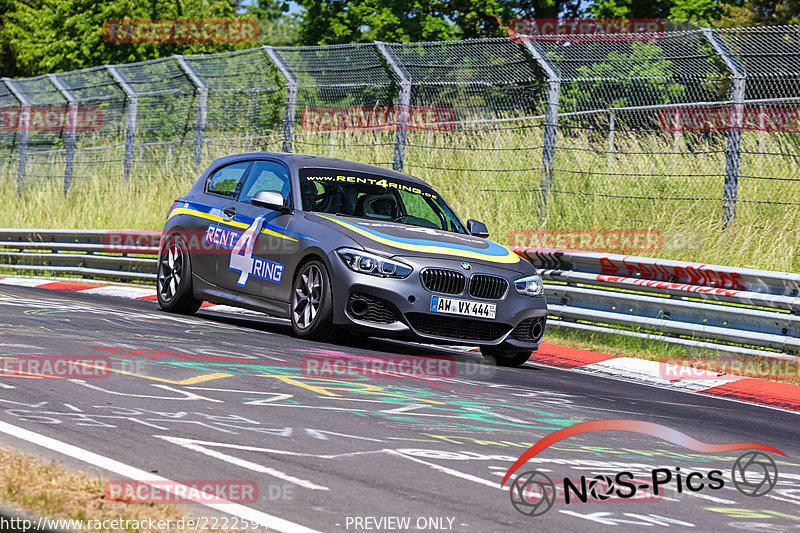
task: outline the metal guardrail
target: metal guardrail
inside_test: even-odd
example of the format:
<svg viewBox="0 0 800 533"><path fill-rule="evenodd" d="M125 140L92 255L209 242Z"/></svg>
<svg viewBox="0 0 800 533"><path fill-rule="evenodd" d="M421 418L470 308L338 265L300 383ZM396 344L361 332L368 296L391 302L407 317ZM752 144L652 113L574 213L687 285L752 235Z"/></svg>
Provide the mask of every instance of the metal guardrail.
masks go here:
<svg viewBox="0 0 800 533"><path fill-rule="evenodd" d="M550 318L549 324L568 328L658 339L667 342L745 354L773 356L800 352L800 274L758 270L584 251L535 248L516 248L517 253L531 261L545 281ZM155 281L160 232L125 230L66 230L0 229L0 268L19 272L46 272L127 281Z"/></svg>
<svg viewBox="0 0 800 533"><path fill-rule="evenodd" d="M126 230L49 230L27 229L0 229L0 268L24 272L45 272L57 274L68 274L125 281L156 281L158 244L161 232Z"/></svg>
<svg viewBox="0 0 800 533"><path fill-rule="evenodd" d="M800 353L800 274L691 263L651 258L570 250L531 248L516 248L517 252L530 260L544 279L551 325L577 329L652 338L672 343L754 355L778 356L782 353Z"/></svg>

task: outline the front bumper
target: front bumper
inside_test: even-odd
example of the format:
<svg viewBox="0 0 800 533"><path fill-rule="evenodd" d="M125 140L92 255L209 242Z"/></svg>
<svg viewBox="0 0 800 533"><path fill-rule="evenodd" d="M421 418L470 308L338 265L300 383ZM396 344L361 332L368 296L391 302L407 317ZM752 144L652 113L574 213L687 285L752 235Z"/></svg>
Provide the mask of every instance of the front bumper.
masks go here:
<svg viewBox="0 0 800 533"><path fill-rule="evenodd" d="M473 262L470 271L462 270L460 261L443 259L429 260L413 257L397 257L415 268L407 279L382 278L354 272L347 267L334 251L330 257L333 292L333 324L364 334L387 337L406 337L427 342L490 345L504 344L525 350L536 350L541 340L547 313L545 297L535 298L518 294L513 287L513 281L524 276L518 272L496 266ZM496 314L494 320L432 312L430 308L434 296L496 304ZM434 293L423 287L419 272L425 267L447 269L460 272L467 277L466 287L461 294ZM509 283L509 287L502 299L479 299L467 295L470 275L487 274L505 278Z"/></svg>

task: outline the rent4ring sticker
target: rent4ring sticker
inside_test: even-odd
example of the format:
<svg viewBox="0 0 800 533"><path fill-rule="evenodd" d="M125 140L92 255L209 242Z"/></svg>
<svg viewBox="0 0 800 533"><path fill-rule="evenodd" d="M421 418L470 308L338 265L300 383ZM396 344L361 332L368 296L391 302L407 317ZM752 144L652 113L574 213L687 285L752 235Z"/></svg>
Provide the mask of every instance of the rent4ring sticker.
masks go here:
<svg viewBox="0 0 800 533"><path fill-rule="evenodd" d="M447 298L436 296L432 296L430 311L435 312L492 319L495 319L496 309L496 304L490 304Z"/></svg>
<svg viewBox="0 0 800 533"><path fill-rule="evenodd" d="M281 282L284 265L279 263L253 256L256 241L264 223L264 217L257 217L244 233L233 230L229 230L213 225L209 226L205 235L204 242L226 248L231 250L229 269L240 273L237 283L238 286L245 286L250 276L278 284Z"/></svg>

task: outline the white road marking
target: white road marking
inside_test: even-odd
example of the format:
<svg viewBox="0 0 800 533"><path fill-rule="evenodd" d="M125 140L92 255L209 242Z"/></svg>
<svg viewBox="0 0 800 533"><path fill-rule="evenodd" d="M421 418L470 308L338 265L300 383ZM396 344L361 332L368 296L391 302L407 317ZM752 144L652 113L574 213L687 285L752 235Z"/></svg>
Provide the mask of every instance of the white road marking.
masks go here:
<svg viewBox="0 0 800 533"><path fill-rule="evenodd" d="M171 387L167 385L159 384L151 384L151 386L176 393L183 397L172 397L130 393L126 393L104 389L96 385L87 382L83 380L73 379L69 379L70 382L84 386L91 389L107 393L113 395L141 398L164 400L189 401L197 400L206 401L214 403L224 403L223 401L198 395L194 393Z"/></svg>
<svg viewBox="0 0 800 533"><path fill-rule="evenodd" d="M0 278L0 284L5 285L19 286L30 287L36 287L40 285L46 284L52 282L49 280L36 279L14 278Z"/></svg>
<svg viewBox="0 0 800 533"><path fill-rule="evenodd" d="M162 436L163 439L183 447L252 471L269 475L297 485L306 489L315 490L328 491L328 487L316 484L310 481L295 477L275 469L245 460L210 449L190 439L186 439Z"/></svg>
<svg viewBox="0 0 800 533"><path fill-rule="evenodd" d="M491 487L496 489L505 490L498 482L488 480L469 474L464 473L454 469L446 467L404 454L395 450L386 450L387 452L427 466L434 470L454 476L463 479Z"/></svg>
<svg viewBox="0 0 800 533"><path fill-rule="evenodd" d="M616 358L582 366L581 370L592 374L620 378L631 378L640 383L657 385L697 392L742 379L743 378L724 374L717 379L681 379L673 381L664 376L672 367L668 367L663 363L656 361L644 360L632 358ZM708 372L709 378L714 374ZM702 371L695 371L698 375Z"/></svg>
<svg viewBox="0 0 800 533"><path fill-rule="evenodd" d="M148 289L132 287L118 286L103 286L94 288L86 289L77 292L84 294L90 294L117 297L129 299L136 299L155 295L155 291L152 289Z"/></svg>
<svg viewBox="0 0 800 533"><path fill-rule="evenodd" d="M185 494L189 493L190 487L181 484L169 479L156 475L95 453L37 433L0 421L0 432L61 454L142 483L156 486L160 489L175 494L176 490L181 490ZM200 502L205 506L230 515L235 516L247 521L257 523L264 527L287 533L320 533L314 530L293 522L232 502L211 504ZM215 496L200 491L200 499L220 500Z"/></svg>
<svg viewBox="0 0 800 533"><path fill-rule="evenodd" d="M383 449L341 453L337 454L317 454L274 449L227 443L214 442L168 436L158 436L157 437L178 445L257 472L262 472L265 467L261 465L247 461L209 449L209 447L215 447L255 452L264 452L279 455L285 455L297 457L311 457L321 459L334 459L384 453L390 455L398 456L427 466L433 470L497 489L506 490L497 482L488 480L420 459L392 449ZM326 486L321 490L328 490Z"/></svg>

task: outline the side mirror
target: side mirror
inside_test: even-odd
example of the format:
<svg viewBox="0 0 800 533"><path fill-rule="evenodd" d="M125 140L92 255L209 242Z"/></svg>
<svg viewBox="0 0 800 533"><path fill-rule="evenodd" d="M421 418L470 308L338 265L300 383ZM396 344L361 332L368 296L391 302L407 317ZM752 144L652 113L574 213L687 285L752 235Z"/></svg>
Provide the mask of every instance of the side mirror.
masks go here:
<svg viewBox="0 0 800 533"><path fill-rule="evenodd" d="M467 227L468 231L471 235L483 238L489 238L489 233L488 229L484 223L472 219L468 219L467 223Z"/></svg>
<svg viewBox="0 0 800 533"><path fill-rule="evenodd" d="M251 204L261 207L263 207L283 213L290 213L293 211L287 205L281 193L273 190L258 191L251 200Z"/></svg>

